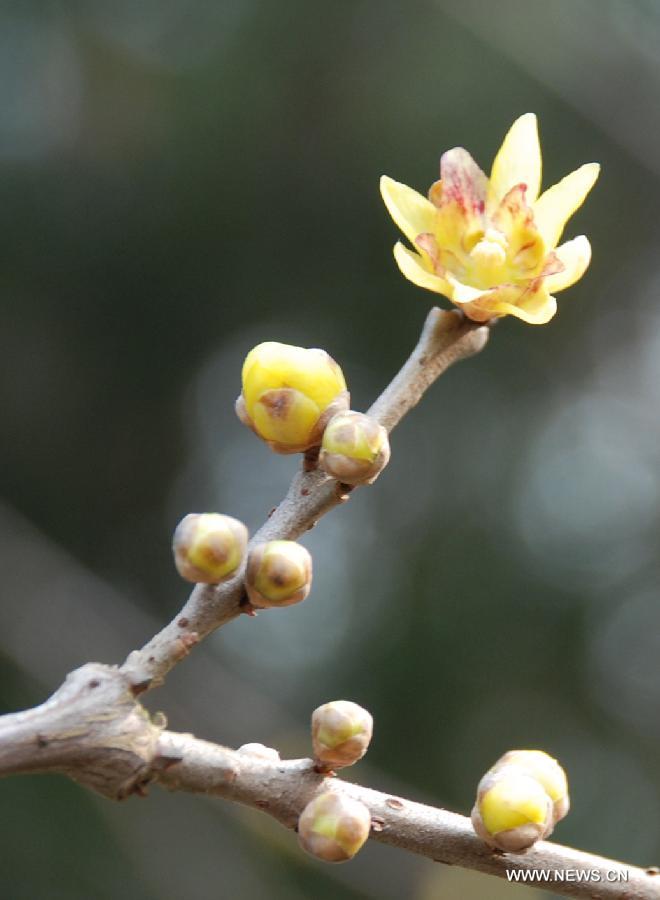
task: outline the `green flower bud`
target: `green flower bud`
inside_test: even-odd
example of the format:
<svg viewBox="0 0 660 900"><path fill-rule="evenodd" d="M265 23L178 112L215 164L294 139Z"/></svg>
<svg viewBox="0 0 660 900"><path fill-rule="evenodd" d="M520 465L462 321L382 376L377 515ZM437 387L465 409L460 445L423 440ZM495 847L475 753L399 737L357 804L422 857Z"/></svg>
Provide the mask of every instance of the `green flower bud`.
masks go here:
<svg viewBox="0 0 660 900"><path fill-rule="evenodd" d="M352 765L364 756L371 740L373 728L373 719L369 712L351 701L339 700L320 705L312 714L312 738L315 761L320 768L336 769Z"/></svg>
<svg viewBox="0 0 660 900"><path fill-rule="evenodd" d="M245 584L250 603L257 608L281 607L295 604L305 599L310 591L312 579L312 559L308 551L301 545L294 541L276 540L265 543L258 544L249 552Z"/></svg>
<svg viewBox="0 0 660 900"><path fill-rule="evenodd" d="M265 342L252 349L245 359L242 371L242 392L236 403L236 411L240 419L270 446L275 452L284 453L302 452L319 445L325 424L334 413L349 406L349 396L341 368L324 350L308 349L276 342Z"/></svg>
<svg viewBox="0 0 660 900"><path fill-rule="evenodd" d="M541 784L553 803L553 819L555 824L563 818L568 813L570 806L567 778L564 770L556 760L543 751L537 750L515 750L505 753L491 769L494 773L505 767L513 766L519 771L533 778Z"/></svg>
<svg viewBox="0 0 660 900"><path fill-rule="evenodd" d="M326 473L344 483L352 485L368 484L373 483L388 462L391 455L387 430L374 419L360 412L348 411L335 414L324 430L319 459L319 463Z"/></svg>
<svg viewBox="0 0 660 900"><path fill-rule="evenodd" d="M194 583L218 583L231 577L239 567L245 555L247 545L248 533L246 526L236 519L226 515L214 513L191 514L185 516L177 526L173 539L173 550L176 567L183 578Z"/></svg>
<svg viewBox="0 0 660 900"><path fill-rule="evenodd" d="M371 816L366 806L357 800L332 792L328 792L318 796L308 803L299 818L298 827L299 842L305 851L326 862L342 862L354 857L368 838L371 825Z"/></svg>

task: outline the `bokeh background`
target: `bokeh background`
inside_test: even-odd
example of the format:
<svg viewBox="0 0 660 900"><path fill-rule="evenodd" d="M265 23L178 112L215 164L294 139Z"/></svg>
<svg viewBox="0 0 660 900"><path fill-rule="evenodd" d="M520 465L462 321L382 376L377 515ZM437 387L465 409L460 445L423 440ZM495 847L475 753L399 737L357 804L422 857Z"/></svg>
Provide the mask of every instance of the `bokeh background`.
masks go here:
<svg viewBox="0 0 660 900"><path fill-rule="evenodd" d="M231 745L260 740L292 756L308 755L307 721L313 707L336 696L357 700L373 712L377 728L368 759L349 774L367 784L467 813L480 775L510 746L540 746L558 757L570 773L574 808L556 839L639 864L660 862L660 319L658 266L660 185L660 5L652 0L437 0L336 0L332 3L253 0L34 2L0 4L0 318L1 502L0 703L6 711L36 704L84 660L119 661L175 613L187 593L170 563L170 536L177 519L190 510L224 510L257 527L285 489L297 460L273 456L233 416L242 357L265 338L325 348L343 365L357 409L365 409L410 351L433 297L402 280L390 255L397 232L377 194L382 172L424 190L435 179L442 150L465 145L486 169L513 118L531 109L539 115L547 185L588 160L604 165L597 189L566 232L591 236L595 259L585 279L560 297L560 314L543 329L506 319L483 354L450 370L393 436L393 462L376 485L327 518L305 541L315 557L315 590L303 606L236 622L200 647L149 702L167 712L171 727ZM545 895L373 845L344 867L322 866L299 852L294 836L254 811L154 790L148 800L112 805L61 779L37 776L0 782L0 895L7 900L185 900L279 898L539 898Z"/></svg>

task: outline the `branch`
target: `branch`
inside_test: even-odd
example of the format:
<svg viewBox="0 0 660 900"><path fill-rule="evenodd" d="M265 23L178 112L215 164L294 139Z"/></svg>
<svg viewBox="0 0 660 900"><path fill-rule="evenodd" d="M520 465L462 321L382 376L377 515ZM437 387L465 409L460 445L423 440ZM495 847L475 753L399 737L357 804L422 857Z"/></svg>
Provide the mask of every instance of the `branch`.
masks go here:
<svg viewBox="0 0 660 900"><path fill-rule="evenodd" d="M287 828L295 829L301 811L313 797L330 789L361 801L371 812L371 839L442 862L506 878L514 871L549 872L548 881L536 874L534 883L577 898L627 898L631 900L659 900L660 878L654 869L644 870L548 842L540 842L524 855L510 855L491 850L475 835L469 818L319 774L311 759L284 760L262 757L246 750L233 750L192 737L164 730L164 721L152 720L133 695L130 679L117 668L89 663L68 676L63 686L47 701L35 709L0 718L0 775L41 772L60 772L111 799L122 799L134 793L143 794L149 784L155 783L169 789L204 794L236 802L267 812ZM572 873L574 879L561 881L556 873Z"/></svg>
<svg viewBox="0 0 660 900"><path fill-rule="evenodd" d="M514 870L542 870L550 873L549 881L535 881L540 885L552 885L553 890L573 897L648 900L660 898L660 874L644 870L549 842L540 842L523 855L511 855L492 850L475 834L470 819L460 815L318 774L311 759L272 761L222 747L185 735L164 731L158 743L163 754L179 761L157 774L157 781L171 789L214 795L265 811L286 827L295 829L300 813L313 797L330 789L360 801L370 810L372 822L371 839L450 865L456 865L504 878ZM555 872L589 872L589 881L558 881Z"/></svg>
<svg viewBox="0 0 660 900"><path fill-rule="evenodd" d="M448 864L453 864L514 880L510 873L533 871L532 884L551 885L554 891L577 897L641 900L660 899L660 870L645 870L547 842L538 843L522 857L491 850L475 834L469 818L342 781L318 772L311 759L280 761L274 751L264 757L244 749L235 751L182 734L166 731L163 716L150 717L135 696L159 684L170 669L201 639L244 611L243 570L230 582L219 587L196 586L179 615L140 650L131 653L121 669L91 662L70 674L57 692L40 707L0 718L0 777L20 773L58 772L115 801L142 792L153 782L170 789L217 796L263 810L288 828L295 828L302 809L318 794L331 789L360 801L371 811L371 838ZM431 310L416 348L393 381L368 411L390 432L419 401L427 389L450 365L484 348L489 328L468 322L460 314ZM349 496L345 488L319 470L297 472L284 499L254 537L252 543L277 538L294 539Z"/></svg>
<svg viewBox="0 0 660 900"><path fill-rule="evenodd" d="M488 340L489 330L487 326L478 326L456 311L443 311L433 307L427 318L417 345L401 370L368 411L390 432L419 401L425 392L449 366L480 351ZM192 591L187 602L177 616L142 648L131 653L122 667L137 692L146 691L161 684L165 676L199 641L243 612L244 565L234 578L220 585L197 585ZM250 545L275 539L295 539L314 526L318 519L348 498L348 492L342 491L339 484L318 469L296 473L285 497L251 540Z"/></svg>

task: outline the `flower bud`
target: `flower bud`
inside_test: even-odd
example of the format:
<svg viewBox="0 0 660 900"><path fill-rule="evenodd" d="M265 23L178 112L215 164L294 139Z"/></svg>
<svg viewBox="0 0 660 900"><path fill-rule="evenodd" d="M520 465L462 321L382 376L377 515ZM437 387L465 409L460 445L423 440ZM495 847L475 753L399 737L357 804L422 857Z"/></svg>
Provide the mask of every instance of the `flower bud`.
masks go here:
<svg viewBox="0 0 660 900"><path fill-rule="evenodd" d="M539 750L514 750L504 754L492 768L490 772L496 772L505 767L513 766L519 771L535 779L544 789L553 803L553 821L555 825L560 820L569 812L570 804L566 774L558 762L546 753Z"/></svg>
<svg viewBox="0 0 660 900"><path fill-rule="evenodd" d="M242 371L242 392L236 403L236 411L240 419L247 425L276 452L283 453L303 452L320 444L324 428L330 417L340 410L348 408L349 398L344 377L339 365L323 350L305 348L274 342L265 342L252 349L246 357Z"/></svg>
<svg viewBox="0 0 660 900"><path fill-rule="evenodd" d="M387 430L374 419L360 412L348 411L335 414L327 425L323 435L319 463L326 473L344 483L352 485L369 484L374 482L391 457Z"/></svg>
<svg viewBox="0 0 660 900"><path fill-rule="evenodd" d="M218 583L231 577L240 565L245 555L247 545L248 533L246 526L241 522L229 516L215 513L192 513L185 516L176 527L173 539L173 550L176 567L183 578L193 583Z"/></svg>
<svg viewBox="0 0 660 900"><path fill-rule="evenodd" d="M310 591L312 579L312 559L306 548L294 541L276 540L265 543L258 544L249 552L245 584L248 597L252 606L259 608L280 607L292 605L305 599Z"/></svg>
<svg viewBox="0 0 660 900"><path fill-rule="evenodd" d="M237 750L237 753L243 754L254 758L266 760L276 763L280 761L280 753L274 748L269 747L257 742L242 744Z"/></svg>
<svg viewBox="0 0 660 900"><path fill-rule="evenodd" d="M308 803L299 818L298 827L299 843L308 853L326 862L342 862L351 858L358 852L368 838L371 825L371 816L366 806L357 800L332 792L328 792L318 796Z"/></svg>
<svg viewBox="0 0 660 900"><path fill-rule="evenodd" d="M352 765L364 756L371 740L373 728L373 719L369 712L351 701L339 700L320 705L312 714L312 738L315 761L322 767L337 769Z"/></svg>
<svg viewBox="0 0 660 900"><path fill-rule="evenodd" d="M502 851L515 853L524 852L538 840L545 837L551 832L553 825L552 801L539 782L509 765L496 772L488 772L482 779L479 785L475 805L472 811L472 821L475 831L487 844Z"/></svg>

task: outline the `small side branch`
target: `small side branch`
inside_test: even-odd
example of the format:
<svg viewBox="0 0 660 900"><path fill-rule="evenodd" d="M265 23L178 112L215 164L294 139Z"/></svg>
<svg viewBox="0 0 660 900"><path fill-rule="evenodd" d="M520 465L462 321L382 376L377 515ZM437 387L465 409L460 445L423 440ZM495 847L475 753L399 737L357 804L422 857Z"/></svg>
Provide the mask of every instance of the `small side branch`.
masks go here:
<svg viewBox="0 0 660 900"><path fill-rule="evenodd" d="M419 401L425 392L449 366L482 350L488 340L489 328L472 322L456 311L443 311L433 307L427 318L417 345L402 368L368 412L390 432ZM242 612L244 567L229 581L217 586L196 585L180 613L142 648L130 654L122 668L137 692L150 689L161 683L166 675L201 639L238 616ZM285 497L252 539L251 544L276 539L294 540L315 525L320 518L348 497L338 489L338 483L319 470L315 469L296 473Z"/></svg>

